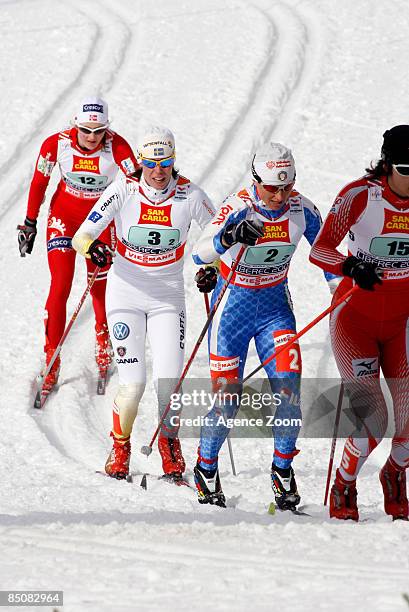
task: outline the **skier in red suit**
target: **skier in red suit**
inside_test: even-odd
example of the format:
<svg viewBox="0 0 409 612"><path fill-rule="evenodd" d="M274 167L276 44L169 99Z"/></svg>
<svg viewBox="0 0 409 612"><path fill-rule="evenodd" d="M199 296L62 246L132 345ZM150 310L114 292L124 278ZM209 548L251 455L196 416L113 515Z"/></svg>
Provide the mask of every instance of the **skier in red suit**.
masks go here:
<svg viewBox="0 0 409 612"><path fill-rule="evenodd" d="M356 418L357 430L347 439L330 497L330 517L358 520L356 480L359 471L369 455L385 435L388 421L387 408L380 384L380 369L386 379L393 402L395 426L390 455L380 473L380 478L383 490L385 512L394 518L408 519L408 503L406 487L406 471L409 466L409 125L399 125L385 132L381 158L376 165L368 169L366 175L343 188L337 198L312 248L311 261L327 271L345 276L333 299L337 299L355 283L361 288L348 301L333 312L330 325L334 354ZM343 255L336 249L348 233L348 257Z"/></svg>
<svg viewBox="0 0 409 612"><path fill-rule="evenodd" d="M42 144L29 191L26 218L23 224L18 226L18 240L21 257L31 253L35 239L37 219L54 166L58 163L61 177L50 204L47 226L47 242L48 260L51 276L51 284L45 308L45 350L47 366L64 332L66 321L66 306L73 280L76 253L71 244L73 236L107 186L116 178L119 169L126 175L132 174L138 165L130 146L121 136L109 129L108 104L98 97L88 97L80 103L73 127L50 136ZM91 291L96 321L96 360L100 370L109 366L111 356L105 310L105 294L107 269L101 269ZM60 361L58 357L44 383L43 390L48 391L57 383ZM115 242L114 227L110 226L105 230L102 240L113 247ZM86 260L89 277L95 268L90 261Z"/></svg>

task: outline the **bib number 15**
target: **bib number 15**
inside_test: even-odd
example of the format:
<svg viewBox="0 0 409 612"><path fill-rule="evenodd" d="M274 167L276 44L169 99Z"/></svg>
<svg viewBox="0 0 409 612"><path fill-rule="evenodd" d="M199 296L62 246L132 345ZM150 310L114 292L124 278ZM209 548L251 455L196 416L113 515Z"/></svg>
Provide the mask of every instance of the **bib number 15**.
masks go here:
<svg viewBox="0 0 409 612"><path fill-rule="evenodd" d="M389 247L389 256L401 256L405 257L409 256L409 240L397 240L390 242L386 245Z"/></svg>

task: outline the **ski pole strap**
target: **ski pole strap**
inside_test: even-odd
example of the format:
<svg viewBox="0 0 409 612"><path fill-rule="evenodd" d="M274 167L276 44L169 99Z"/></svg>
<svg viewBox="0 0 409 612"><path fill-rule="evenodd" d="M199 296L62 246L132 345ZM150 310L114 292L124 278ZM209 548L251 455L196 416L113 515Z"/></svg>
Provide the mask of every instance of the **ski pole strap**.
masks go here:
<svg viewBox="0 0 409 612"><path fill-rule="evenodd" d="M319 315L298 333L293 336L289 341L284 344L249 374L242 381L243 384L253 376L261 369L271 361L294 344L298 339L306 333L321 320L335 309L342 303L348 299L359 288L356 284L342 296L334 302L324 311Z"/></svg>

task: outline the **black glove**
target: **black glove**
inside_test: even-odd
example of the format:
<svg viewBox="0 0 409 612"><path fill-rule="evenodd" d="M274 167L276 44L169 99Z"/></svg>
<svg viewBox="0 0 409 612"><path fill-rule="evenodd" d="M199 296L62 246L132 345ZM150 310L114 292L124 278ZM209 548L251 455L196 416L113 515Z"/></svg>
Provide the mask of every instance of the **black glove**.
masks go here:
<svg viewBox="0 0 409 612"><path fill-rule="evenodd" d="M90 256L92 262L98 267L103 268L107 266L112 264L114 253L106 244L101 241L97 239L92 242L87 252Z"/></svg>
<svg viewBox="0 0 409 612"><path fill-rule="evenodd" d="M200 268L196 275L194 279L200 292L204 293L208 293L212 291L215 287L217 282L217 267L209 266L205 268Z"/></svg>
<svg viewBox="0 0 409 612"><path fill-rule="evenodd" d="M31 254L37 232L36 225L37 227L37 220L32 220L27 217L26 218L23 225L18 225L17 228L19 230L18 235L18 244L21 257L25 257L26 253Z"/></svg>
<svg viewBox="0 0 409 612"><path fill-rule="evenodd" d="M245 219L236 224L229 224L222 233L221 239L223 246L227 246L229 248L238 242L244 244L254 246L258 238L263 236L264 232L264 226L262 222L257 219L251 220Z"/></svg>
<svg viewBox="0 0 409 612"><path fill-rule="evenodd" d="M342 266L342 271L344 275L352 278L360 288L367 290L374 291L374 284L382 284L381 273L377 269L376 264L362 261L354 256L349 256L344 262Z"/></svg>

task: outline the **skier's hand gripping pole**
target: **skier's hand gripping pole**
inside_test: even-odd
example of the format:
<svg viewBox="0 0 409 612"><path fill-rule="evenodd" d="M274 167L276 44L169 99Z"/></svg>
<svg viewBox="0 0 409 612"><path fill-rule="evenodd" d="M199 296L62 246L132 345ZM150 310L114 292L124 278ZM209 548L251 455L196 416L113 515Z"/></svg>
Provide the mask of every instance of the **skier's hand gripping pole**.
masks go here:
<svg viewBox="0 0 409 612"><path fill-rule="evenodd" d="M57 358L66 339L81 309L83 304L95 281L100 270L99 267L96 267L78 304L74 311L70 320L62 336L58 345L55 350L51 359L44 373L37 377L37 382L39 387L39 391L41 392L44 380L47 376L51 370L54 363Z"/></svg>
<svg viewBox="0 0 409 612"><path fill-rule="evenodd" d="M262 368L290 347L301 337L306 333L320 321L324 318L350 297L359 288L356 284L342 296L334 302L325 310L299 332L292 337L289 341L284 344L276 351L265 360L249 374L243 379L243 384L257 373Z"/></svg>
<svg viewBox="0 0 409 612"><path fill-rule="evenodd" d="M191 355L172 394L173 395L178 393L190 367L194 359L218 308L227 289L244 252L247 247L244 244L240 249L223 286L218 297L210 311L208 317L204 326L195 345ZM141 453L147 456L151 454L153 445L171 406L171 398L169 401L160 419L156 429L149 444L141 447Z"/></svg>

